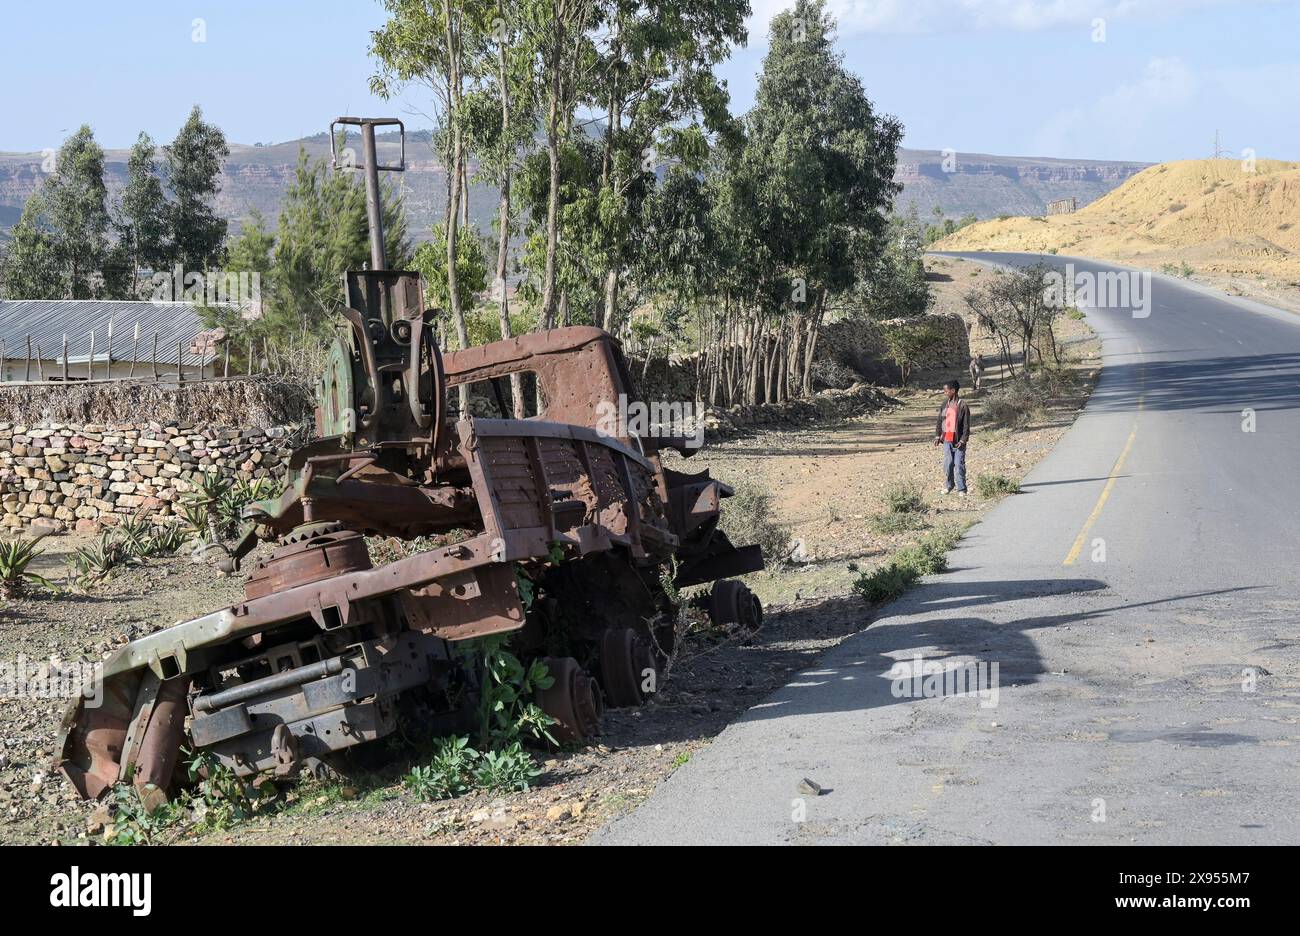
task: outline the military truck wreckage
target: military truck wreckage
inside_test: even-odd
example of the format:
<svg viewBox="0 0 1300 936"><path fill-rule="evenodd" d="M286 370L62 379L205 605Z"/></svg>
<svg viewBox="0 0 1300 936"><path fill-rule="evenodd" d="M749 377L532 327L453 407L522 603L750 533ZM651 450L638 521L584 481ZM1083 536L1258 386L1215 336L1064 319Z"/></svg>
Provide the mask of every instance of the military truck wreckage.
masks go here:
<svg viewBox="0 0 1300 936"><path fill-rule="evenodd" d="M340 117L361 134L371 241L370 269L346 273L343 324L317 388L316 438L292 455L288 488L277 498L248 506L232 569L262 540L277 544L249 570L244 601L130 642L104 663L102 704L74 703L63 718L58 765L82 796L98 797L119 781L171 789L184 746L210 754L244 778L325 770L339 752L397 731L401 718L450 729L475 700L477 675L455 643L503 633L522 660L544 659L554 683L535 700L556 721L551 731L559 741L582 741L596 732L603 707L644 703L652 674L671 652L674 633L664 574L678 587L714 582L706 607L717 622L756 628L763 614L757 599L734 576L763 568L758 546L735 548L718 528L720 502L732 490L703 472L682 474L661 465L662 448L686 449L683 440L597 432L599 407L635 396L619 343L599 328L569 326L441 355L434 338L436 311L424 309L419 273L388 270L379 207L379 169L376 158L375 127L401 121ZM364 536L414 537L465 531L460 541L373 567ZM542 412L518 419L506 406L511 375L524 375ZM457 411L452 405L464 386L500 406L498 419ZM532 600L526 602L518 583L527 577Z"/></svg>

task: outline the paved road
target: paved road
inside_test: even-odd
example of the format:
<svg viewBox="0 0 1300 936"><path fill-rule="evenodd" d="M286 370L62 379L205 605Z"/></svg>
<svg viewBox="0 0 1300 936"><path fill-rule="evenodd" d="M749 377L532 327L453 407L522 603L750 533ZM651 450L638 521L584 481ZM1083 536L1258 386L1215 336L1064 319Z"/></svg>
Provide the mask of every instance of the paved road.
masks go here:
<svg viewBox="0 0 1300 936"><path fill-rule="evenodd" d="M743 717L658 789L641 808L602 831L600 843L1300 843L1300 318L1223 297L1156 275L1149 316L1137 319L1126 309L1089 309L1089 320L1103 337L1104 371L1090 404L1072 429L1026 479L1024 492L997 505L950 556L953 571L927 581ZM936 696L925 664L984 664L984 677L998 664L997 693ZM805 776L830 790L817 797L798 792ZM987 254L982 259L1019 264L1035 258ZM1254 410L1255 432L1242 430L1245 409ZM900 663L922 678L895 681ZM979 471L978 433L971 450L972 474ZM1077 271L1109 269L1076 260Z"/></svg>

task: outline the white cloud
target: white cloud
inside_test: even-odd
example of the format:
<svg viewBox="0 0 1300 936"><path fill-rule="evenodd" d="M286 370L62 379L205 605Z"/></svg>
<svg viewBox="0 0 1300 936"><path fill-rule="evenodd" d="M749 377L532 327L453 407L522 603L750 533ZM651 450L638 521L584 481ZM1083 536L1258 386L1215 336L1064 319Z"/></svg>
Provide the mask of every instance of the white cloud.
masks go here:
<svg viewBox="0 0 1300 936"><path fill-rule="evenodd" d="M839 34L844 37L868 34L921 34L991 30L1034 31L1069 26L1090 27L1094 19L1119 20L1142 16L1178 15L1210 7L1247 3L1252 0L828 0L828 9L839 23ZM754 0L750 34L756 39L763 35L773 16L793 5L793 0ZM1288 2L1292 0L1253 0L1261 3Z"/></svg>
<svg viewBox="0 0 1300 936"><path fill-rule="evenodd" d="M1033 153L1040 155L1127 159L1134 158L1198 158L1210 155L1216 131L1222 130L1221 147L1232 155L1251 147L1261 156L1295 159L1294 138L1285 115L1300 111L1300 64L1282 63L1232 68L1193 68L1177 57L1150 59L1139 78L1120 85L1089 102L1080 103L1049 116L1031 137Z"/></svg>
<svg viewBox="0 0 1300 936"><path fill-rule="evenodd" d="M1107 141L1132 145L1151 125L1162 124L1169 115L1179 113L1195 100L1202 79L1179 58L1154 58L1148 62L1140 79L1120 86L1089 104L1069 108L1052 116L1034 136L1035 152L1045 154L1096 153L1100 142Z"/></svg>

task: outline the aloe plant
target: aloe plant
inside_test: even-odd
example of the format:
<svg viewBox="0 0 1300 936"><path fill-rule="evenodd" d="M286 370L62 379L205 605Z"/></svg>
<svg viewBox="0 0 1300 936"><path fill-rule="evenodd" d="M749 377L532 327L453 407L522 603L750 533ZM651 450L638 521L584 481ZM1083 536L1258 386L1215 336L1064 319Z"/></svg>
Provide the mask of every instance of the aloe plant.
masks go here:
<svg viewBox="0 0 1300 936"><path fill-rule="evenodd" d="M44 551L39 548L36 539L21 538L0 543L0 596L6 599L18 598L24 593L27 583L34 582L51 589L57 588L51 582L28 568L32 561Z"/></svg>
<svg viewBox="0 0 1300 936"><path fill-rule="evenodd" d="M141 512L123 520L118 524L116 529L118 537L129 554L133 556L143 556L147 554L151 530L151 525Z"/></svg>
<svg viewBox="0 0 1300 936"><path fill-rule="evenodd" d="M232 481L217 471L206 471L200 473L198 480L194 482L196 489L185 498L185 506L194 511L193 519L188 510L185 517L193 526L205 534L207 539L212 542L220 542L222 531L222 502L228 498L232 488ZM201 510L204 519L202 528L195 522Z"/></svg>
<svg viewBox="0 0 1300 936"><path fill-rule="evenodd" d="M127 546L108 531L104 531L94 540L88 544L75 549L65 560L69 570L69 578L77 582L95 581L106 577L112 570L126 561L129 557Z"/></svg>

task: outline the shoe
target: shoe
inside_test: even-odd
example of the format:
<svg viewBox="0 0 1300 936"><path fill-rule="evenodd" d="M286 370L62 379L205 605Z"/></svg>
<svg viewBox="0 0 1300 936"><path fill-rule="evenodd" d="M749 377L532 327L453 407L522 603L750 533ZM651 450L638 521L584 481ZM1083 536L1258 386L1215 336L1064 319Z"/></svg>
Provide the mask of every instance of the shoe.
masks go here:
<svg viewBox="0 0 1300 936"><path fill-rule="evenodd" d="M946 496L952 493L952 488L942 488L941 493Z"/></svg>
<svg viewBox="0 0 1300 936"><path fill-rule="evenodd" d="M967 490L961 490L959 491L958 492L959 496L964 497L966 497L968 494Z"/></svg>

